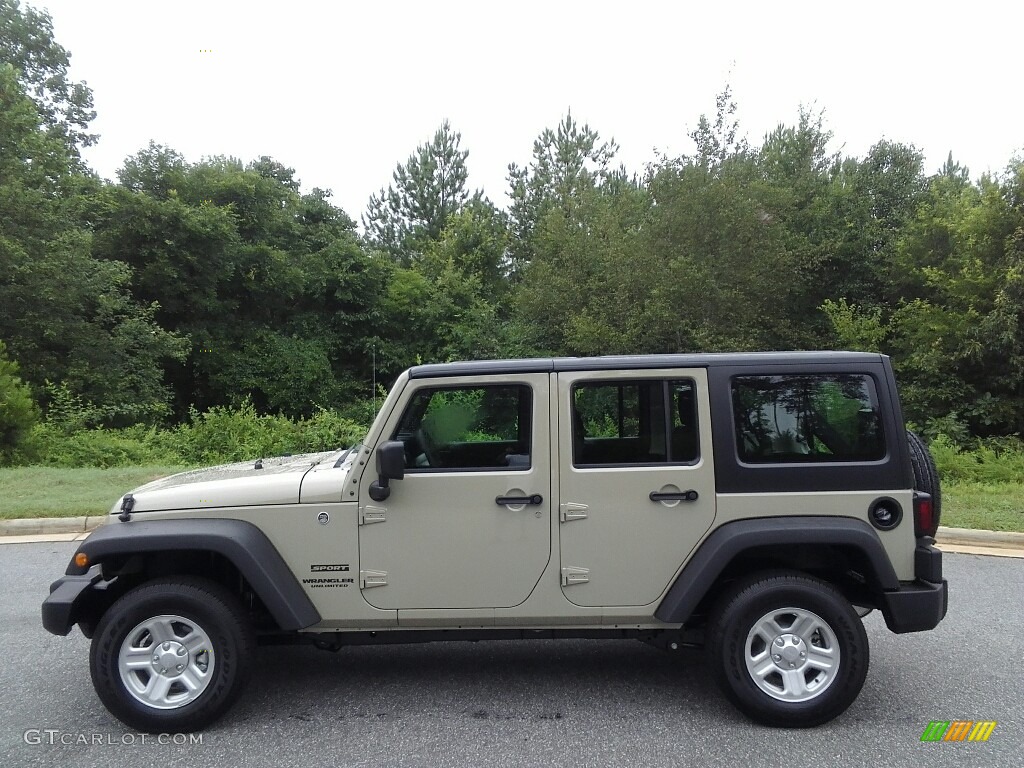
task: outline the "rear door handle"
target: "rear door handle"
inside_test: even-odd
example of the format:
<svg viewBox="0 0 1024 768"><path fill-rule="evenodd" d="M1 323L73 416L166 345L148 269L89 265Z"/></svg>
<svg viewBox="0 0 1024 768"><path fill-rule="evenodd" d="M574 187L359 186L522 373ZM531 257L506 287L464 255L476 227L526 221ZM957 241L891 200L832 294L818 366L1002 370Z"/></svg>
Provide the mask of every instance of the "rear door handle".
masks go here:
<svg viewBox="0 0 1024 768"><path fill-rule="evenodd" d="M658 502L667 501L682 501L691 502L695 501L700 497L696 490L691 489L686 491L674 492L660 492L654 491L650 492L649 497L652 501Z"/></svg>
<svg viewBox="0 0 1024 768"><path fill-rule="evenodd" d="M535 494L528 496L498 496L495 500L496 504L503 506L518 505L539 505L543 503L543 497L539 494Z"/></svg>

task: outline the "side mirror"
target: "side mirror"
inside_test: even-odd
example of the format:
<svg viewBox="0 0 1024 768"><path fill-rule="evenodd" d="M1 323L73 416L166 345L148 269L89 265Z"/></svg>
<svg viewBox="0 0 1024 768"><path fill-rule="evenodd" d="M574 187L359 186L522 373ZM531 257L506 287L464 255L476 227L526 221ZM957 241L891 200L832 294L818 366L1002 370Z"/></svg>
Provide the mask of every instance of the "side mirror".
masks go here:
<svg viewBox="0 0 1024 768"><path fill-rule="evenodd" d="M405 461L405 444L400 441L386 441L377 448L375 457L378 480L372 483L369 488L369 494L372 500L379 502L386 500L389 496L391 491L388 481L404 479Z"/></svg>

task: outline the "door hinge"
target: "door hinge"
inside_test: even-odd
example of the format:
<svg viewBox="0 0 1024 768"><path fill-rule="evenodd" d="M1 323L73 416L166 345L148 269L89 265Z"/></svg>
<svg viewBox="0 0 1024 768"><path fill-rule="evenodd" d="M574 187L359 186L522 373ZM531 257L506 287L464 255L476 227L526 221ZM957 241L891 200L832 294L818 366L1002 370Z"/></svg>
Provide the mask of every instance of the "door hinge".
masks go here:
<svg viewBox="0 0 1024 768"><path fill-rule="evenodd" d="M365 570L360 570L360 587L363 589L385 586L388 584L387 576L387 572L383 571Z"/></svg>
<svg viewBox="0 0 1024 768"><path fill-rule="evenodd" d="M386 522L386 508L370 506L365 506L360 509L359 522L360 525L365 525L382 522Z"/></svg>
<svg viewBox="0 0 1024 768"><path fill-rule="evenodd" d="M563 567L561 570L561 578L562 586L568 586L585 583L589 582L589 569L577 567Z"/></svg>
<svg viewBox="0 0 1024 768"><path fill-rule="evenodd" d="M588 505L579 503L568 502L560 505L560 520L564 522L588 518Z"/></svg>

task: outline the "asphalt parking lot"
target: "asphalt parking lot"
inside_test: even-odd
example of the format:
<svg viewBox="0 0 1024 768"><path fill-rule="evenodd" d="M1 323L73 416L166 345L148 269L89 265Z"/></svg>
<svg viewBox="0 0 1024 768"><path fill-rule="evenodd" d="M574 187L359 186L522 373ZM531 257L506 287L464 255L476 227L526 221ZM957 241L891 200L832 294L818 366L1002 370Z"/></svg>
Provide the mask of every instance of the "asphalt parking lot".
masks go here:
<svg viewBox="0 0 1024 768"><path fill-rule="evenodd" d="M226 717L201 734L201 743L132 733L107 714L93 692L88 670L88 641L76 630L68 638L51 637L40 626L39 607L50 582L61 574L76 545L62 542L0 545L0 571L6 579L0 611L0 706L0 766L58 765L121 766L127 764L286 766L681 766L704 765L743 766L1020 766L1024 741L1024 559L945 554L945 572L951 583L950 613L936 631L896 637L874 613L866 619L872 655L869 677L857 702L837 720L813 730L791 731L759 727L742 718L715 690L698 651L667 654L634 641L554 641L459 643L345 649L338 654L293 647L260 649L257 672L245 694ZM931 720L995 720L999 724L985 743L921 743L921 734Z"/></svg>

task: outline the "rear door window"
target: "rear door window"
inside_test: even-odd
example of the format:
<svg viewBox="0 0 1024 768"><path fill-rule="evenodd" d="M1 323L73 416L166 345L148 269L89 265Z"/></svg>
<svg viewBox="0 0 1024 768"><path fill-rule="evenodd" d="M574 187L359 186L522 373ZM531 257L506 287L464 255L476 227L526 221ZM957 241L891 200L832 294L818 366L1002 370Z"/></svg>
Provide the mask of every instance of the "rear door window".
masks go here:
<svg viewBox="0 0 1024 768"><path fill-rule="evenodd" d="M586 382L574 384L572 397L573 463L577 466L649 465L664 463L691 463L697 461L699 454L695 385L692 379Z"/></svg>
<svg viewBox="0 0 1024 768"><path fill-rule="evenodd" d="M739 376L732 379L732 399L737 448L741 461L748 463L799 463L876 461L886 457L886 444L882 431L878 399L873 378L866 375L840 374L815 374L811 375Z"/></svg>

